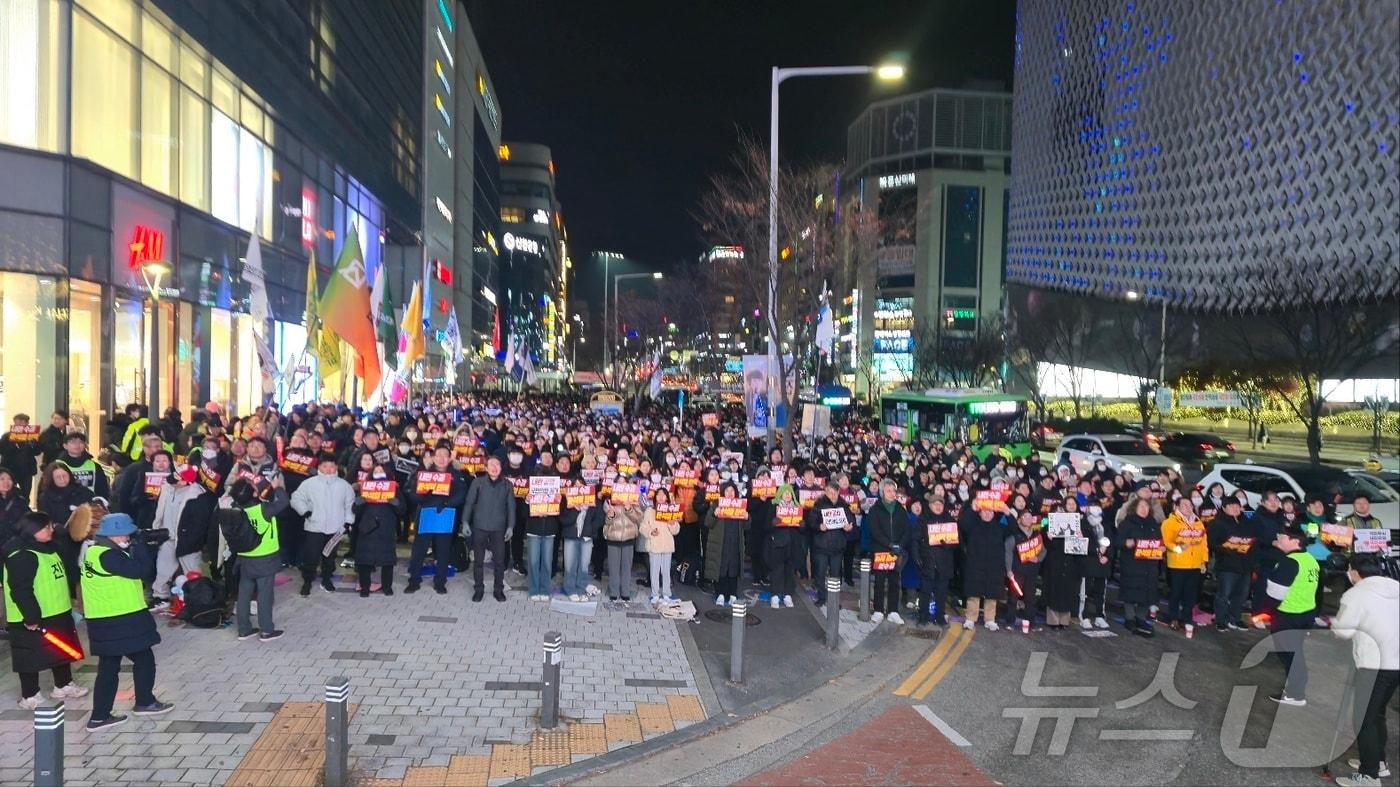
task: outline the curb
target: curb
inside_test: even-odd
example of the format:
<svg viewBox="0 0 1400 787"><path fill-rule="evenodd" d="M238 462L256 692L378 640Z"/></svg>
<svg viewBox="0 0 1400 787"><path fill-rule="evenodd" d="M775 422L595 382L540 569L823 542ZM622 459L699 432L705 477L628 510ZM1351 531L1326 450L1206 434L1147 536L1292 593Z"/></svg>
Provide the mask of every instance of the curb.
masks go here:
<svg viewBox="0 0 1400 787"><path fill-rule="evenodd" d="M719 713L703 721L649 740L530 777L509 783L508 787L524 787L528 785L562 785L582 778L599 774L706 736L732 725L752 719L800 697L837 677L850 671L875 654L877 647L894 634L894 629L883 626L867 636L860 645L840 657L835 665L787 689L740 707L729 713Z"/></svg>

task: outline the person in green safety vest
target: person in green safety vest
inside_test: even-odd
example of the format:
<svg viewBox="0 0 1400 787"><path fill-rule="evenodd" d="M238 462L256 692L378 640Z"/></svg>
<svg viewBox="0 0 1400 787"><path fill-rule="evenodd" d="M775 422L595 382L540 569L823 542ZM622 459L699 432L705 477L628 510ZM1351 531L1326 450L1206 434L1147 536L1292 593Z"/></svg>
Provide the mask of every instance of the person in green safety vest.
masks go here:
<svg viewBox="0 0 1400 787"><path fill-rule="evenodd" d="M70 664L81 659L79 640L71 610L71 602L64 564L54 547L54 524L47 514L36 512L26 514L19 520L16 535L0 548L4 555L5 570L4 601L8 638L12 656L12 668L19 676L21 691L20 707L31 711L44 702L39 687L39 672L52 670L55 688L50 696L61 701L85 696L89 691L73 682ZM76 658L45 637L45 633L72 647L79 654Z"/></svg>
<svg viewBox="0 0 1400 787"><path fill-rule="evenodd" d="M238 577L238 594L235 613L239 640L256 639L266 642L280 638L284 632L275 628L273 618L275 577L281 566L279 534L276 517L289 506L289 499L285 490L279 486L275 487L261 477L254 482L240 478L230 485L228 495L235 512L243 515L256 538L250 539L252 545L237 552L236 569ZM251 625L251 602L255 597L258 603L258 628Z"/></svg>
<svg viewBox="0 0 1400 787"><path fill-rule="evenodd" d="M118 454L118 461L123 465L135 460L141 455L141 438L142 430L150 426L147 409L144 404L132 403L125 408L126 422L125 429L119 443L115 448L114 453Z"/></svg>
<svg viewBox="0 0 1400 787"><path fill-rule="evenodd" d="M95 496L110 500L110 490L109 481L105 471L98 465L91 454L87 452L86 435L74 431L66 436L64 442L64 452L54 461L67 467L76 482L88 488Z"/></svg>
<svg viewBox="0 0 1400 787"><path fill-rule="evenodd" d="M135 703L132 713L140 716L157 715L169 712L174 705L161 702L154 695L156 664L152 648L161 641L154 619L147 607L144 584L154 578L154 556L142 541L131 538L138 530L128 514L112 513L101 518L93 543L85 552L80 570L80 582L91 652L99 658L98 672L94 687L92 711L86 727L90 731L103 730L125 723L127 716L113 713L122 658L132 661Z"/></svg>
<svg viewBox="0 0 1400 787"><path fill-rule="evenodd" d="M1273 544L1283 555L1270 572L1266 584L1266 606L1270 615L1270 627L1274 649L1286 672L1284 688L1269 698L1283 705L1306 706L1306 691L1308 679L1304 648L1308 632L1314 625L1317 589L1321 573L1318 561L1303 548L1309 536L1299 523L1284 523L1279 528Z"/></svg>

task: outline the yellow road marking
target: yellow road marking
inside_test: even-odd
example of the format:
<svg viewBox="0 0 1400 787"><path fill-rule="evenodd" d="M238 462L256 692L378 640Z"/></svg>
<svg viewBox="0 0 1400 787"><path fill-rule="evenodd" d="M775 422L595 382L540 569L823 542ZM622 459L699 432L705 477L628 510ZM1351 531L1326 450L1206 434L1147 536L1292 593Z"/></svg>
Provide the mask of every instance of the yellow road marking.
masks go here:
<svg viewBox="0 0 1400 787"><path fill-rule="evenodd" d="M898 696L906 696L931 673L966 630L959 625L953 635L945 634L926 659L895 689L894 694Z"/></svg>
<svg viewBox="0 0 1400 787"><path fill-rule="evenodd" d="M960 637L949 655L932 675L912 694L913 698L921 700L927 696L955 665L969 645L975 630L971 629L964 629L966 636Z"/></svg>

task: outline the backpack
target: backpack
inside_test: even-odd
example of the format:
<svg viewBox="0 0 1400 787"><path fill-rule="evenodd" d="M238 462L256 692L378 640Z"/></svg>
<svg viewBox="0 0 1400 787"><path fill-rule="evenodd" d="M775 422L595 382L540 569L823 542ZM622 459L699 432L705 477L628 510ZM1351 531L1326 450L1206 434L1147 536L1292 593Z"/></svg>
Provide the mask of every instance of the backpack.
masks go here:
<svg viewBox="0 0 1400 787"><path fill-rule="evenodd" d="M184 596L184 607L176 618L186 621L191 625L198 628L217 628L223 624L226 613L226 595L222 587L206 576L185 583L183 590Z"/></svg>
<svg viewBox="0 0 1400 787"><path fill-rule="evenodd" d="M218 513L219 528L222 533L230 551L234 554L244 553L254 550L261 542L261 537L253 527L245 513L240 509L221 509Z"/></svg>

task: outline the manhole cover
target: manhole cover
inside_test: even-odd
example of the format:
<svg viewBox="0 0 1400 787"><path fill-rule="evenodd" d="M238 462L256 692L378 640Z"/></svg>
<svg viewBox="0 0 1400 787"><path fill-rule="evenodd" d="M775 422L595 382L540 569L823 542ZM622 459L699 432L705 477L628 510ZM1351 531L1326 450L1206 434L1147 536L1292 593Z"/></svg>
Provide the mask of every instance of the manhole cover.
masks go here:
<svg viewBox="0 0 1400 787"><path fill-rule="evenodd" d="M727 609L712 609L704 612L703 614L706 619L714 622L729 624L733 617L732 612ZM745 618L747 627L759 625L762 621L756 615L749 613Z"/></svg>

